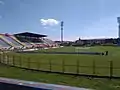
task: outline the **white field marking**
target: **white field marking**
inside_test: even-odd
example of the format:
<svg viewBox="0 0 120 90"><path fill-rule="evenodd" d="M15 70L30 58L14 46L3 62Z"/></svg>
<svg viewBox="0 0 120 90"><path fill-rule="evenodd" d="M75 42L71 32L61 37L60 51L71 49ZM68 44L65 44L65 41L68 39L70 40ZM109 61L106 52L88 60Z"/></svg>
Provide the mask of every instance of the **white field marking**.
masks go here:
<svg viewBox="0 0 120 90"><path fill-rule="evenodd" d="M34 51L39 49L25 49L27 50L22 50L25 51Z"/></svg>
<svg viewBox="0 0 120 90"><path fill-rule="evenodd" d="M46 49L50 49L48 48L43 48Z"/></svg>
<svg viewBox="0 0 120 90"><path fill-rule="evenodd" d="M92 47L75 47L75 52L79 52L81 50L87 50L91 48Z"/></svg>

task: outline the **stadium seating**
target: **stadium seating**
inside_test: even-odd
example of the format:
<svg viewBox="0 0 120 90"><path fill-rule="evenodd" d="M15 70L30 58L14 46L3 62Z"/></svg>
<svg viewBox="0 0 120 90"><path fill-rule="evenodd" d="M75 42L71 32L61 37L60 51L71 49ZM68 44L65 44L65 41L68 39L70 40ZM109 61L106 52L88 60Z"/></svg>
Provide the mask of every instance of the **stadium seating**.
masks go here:
<svg viewBox="0 0 120 90"><path fill-rule="evenodd" d="M5 42L1 39L0 40L0 46L4 48L12 47L10 45Z"/></svg>
<svg viewBox="0 0 120 90"><path fill-rule="evenodd" d="M24 42L25 45L28 46L32 46L32 44L28 42Z"/></svg>
<svg viewBox="0 0 120 90"><path fill-rule="evenodd" d="M46 43L49 47L53 47L55 44L55 42L49 39L45 38L42 39L44 43Z"/></svg>
<svg viewBox="0 0 120 90"><path fill-rule="evenodd" d="M4 34L0 34L0 49L3 50L7 50L20 49L24 46L22 45L14 39L13 38L9 36Z"/></svg>
<svg viewBox="0 0 120 90"><path fill-rule="evenodd" d="M13 46L15 45L10 42L8 42L10 41L6 39L5 40L4 35L0 35L0 39L11 46Z"/></svg>
<svg viewBox="0 0 120 90"><path fill-rule="evenodd" d="M44 39L47 43L51 44L55 44L54 43L52 40L48 39Z"/></svg>
<svg viewBox="0 0 120 90"><path fill-rule="evenodd" d="M0 34L0 49L9 50L7 49L12 50L17 50L30 49L35 48L33 49L37 48L40 49L38 48L42 49L41 48L45 49L46 48L50 48L58 46L55 42L47 38L43 38L43 37L38 38L30 37L31 38L27 37L29 38L21 37L22 36L17 37L14 35L4 34Z"/></svg>
<svg viewBox="0 0 120 90"><path fill-rule="evenodd" d="M10 37L21 45L24 46L25 46L25 44L19 41L15 36L11 35Z"/></svg>
<svg viewBox="0 0 120 90"><path fill-rule="evenodd" d="M52 40L44 38L41 38L41 42L39 39L37 43L37 40L36 42L32 42L32 40L26 40L25 42L25 39L23 43L28 47L35 46L33 47L40 48L44 48L48 47L46 48L56 46L55 42L52 41Z"/></svg>
<svg viewBox="0 0 120 90"><path fill-rule="evenodd" d="M4 34L3 38L4 38L14 45L16 47L22 47L22 45L18 43L18 42L11 38L12 37L6 36Z"/></svg>

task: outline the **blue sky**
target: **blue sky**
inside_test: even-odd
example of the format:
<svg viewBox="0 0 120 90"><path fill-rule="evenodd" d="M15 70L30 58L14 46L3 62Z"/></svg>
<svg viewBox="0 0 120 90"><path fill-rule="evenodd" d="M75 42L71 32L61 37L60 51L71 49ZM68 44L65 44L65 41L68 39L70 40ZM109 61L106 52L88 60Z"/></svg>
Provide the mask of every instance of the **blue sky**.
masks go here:
<svg viewBox="0 0 120 90"><path fill-rule="evenodd" d="M53 39L54 40L60 40L60 21L64 21L64 39L67 40L75 40L79 38L77 37L84 38L103 38L114 37L118 37L118 30L117 25L118 27L117 21L117 17L120 16L120 0L0 0L0 33L10 33L10 34L29 31L29 32L33 32L43 34L47 34L49 38Z"/></svg>

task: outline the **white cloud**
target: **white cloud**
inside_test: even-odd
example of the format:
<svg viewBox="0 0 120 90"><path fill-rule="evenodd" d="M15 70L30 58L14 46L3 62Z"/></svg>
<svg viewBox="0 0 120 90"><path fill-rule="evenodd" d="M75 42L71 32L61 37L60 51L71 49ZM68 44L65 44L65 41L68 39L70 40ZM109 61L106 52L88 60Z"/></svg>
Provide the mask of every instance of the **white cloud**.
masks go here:
<svg viewBox="0 0 120 90"><path fill-rule="evenodd" d="M0 1L0 5L1 3L3 6L4 2L2 1Z"/></svg>
<svg viewBox="0 0 120 90"><path fill-rule="evenodd" d="M40 19L41 24L44 26L54 26L59 24L59 21L54 19Z"/></svg>

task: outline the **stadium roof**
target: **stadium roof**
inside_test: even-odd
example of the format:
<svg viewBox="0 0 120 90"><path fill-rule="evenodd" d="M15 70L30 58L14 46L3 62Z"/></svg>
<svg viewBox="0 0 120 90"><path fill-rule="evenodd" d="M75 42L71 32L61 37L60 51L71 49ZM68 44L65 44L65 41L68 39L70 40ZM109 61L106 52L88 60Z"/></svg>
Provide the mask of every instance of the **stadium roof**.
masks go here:
<svg viewBox="0 0 120 90"><path fill-rule="evenodd" d="M47 35L44 35L32 33L28 32L24 32L24 33L13 34L16 35L22 36L35 37L47 37Z"/></svg>

